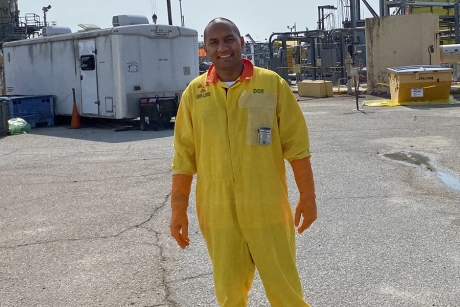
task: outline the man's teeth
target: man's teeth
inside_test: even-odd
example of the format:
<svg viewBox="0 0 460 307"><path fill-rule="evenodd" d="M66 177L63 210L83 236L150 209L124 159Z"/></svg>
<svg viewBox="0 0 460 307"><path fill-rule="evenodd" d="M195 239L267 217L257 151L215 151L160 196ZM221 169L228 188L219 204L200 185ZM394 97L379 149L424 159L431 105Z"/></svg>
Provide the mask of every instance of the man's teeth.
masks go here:
<svg viewBox="0 0 460 307"><path fill-rule="evenodd" d="M229 55L223 55L219 57L223 58L227 58L231 56Z"/></svg>

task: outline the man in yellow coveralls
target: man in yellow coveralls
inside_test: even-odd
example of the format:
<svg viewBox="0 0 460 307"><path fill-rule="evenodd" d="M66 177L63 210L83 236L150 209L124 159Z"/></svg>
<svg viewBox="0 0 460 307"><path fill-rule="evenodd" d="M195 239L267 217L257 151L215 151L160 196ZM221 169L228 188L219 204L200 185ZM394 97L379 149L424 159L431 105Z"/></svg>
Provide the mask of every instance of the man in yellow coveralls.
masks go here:
<svg viewBox="0 0 460 307"><path fill-rule="evenodd" d="M296 307L309 306L304 300L296 264L295 227L300 234L313 223L317 216L312 169L310 163L309 138L306 122L296 99L287 83L274 72L253 66L250 61L241 58L244 40L235 24L226 18L216 18L209 23L204 32L204 48L213 64L206 73L194 79L183 93L176 119L174 141L173 176L171 198L172 214L170 226L171 234L182 249L189 245L187 210L193 175L197 173L196 200L198 220L213 266L215 290L219 305L226 307L247 306L249 291L257 268L272 307ZM290 163L300 195L294 217L289 203L284 159Z"/></svg>

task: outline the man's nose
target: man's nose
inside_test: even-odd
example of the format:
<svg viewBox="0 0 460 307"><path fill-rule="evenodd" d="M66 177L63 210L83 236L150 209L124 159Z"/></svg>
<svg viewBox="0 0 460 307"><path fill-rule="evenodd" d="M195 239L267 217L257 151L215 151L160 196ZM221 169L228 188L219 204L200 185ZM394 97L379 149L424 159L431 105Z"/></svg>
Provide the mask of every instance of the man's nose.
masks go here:
<svg viewBox="0 0 460 307"><path fill-rule="evenodd" d="M221 41L220 43L219 41L218 47L219 49L223 49L227 48L227 45L225 41Z"/></svg>

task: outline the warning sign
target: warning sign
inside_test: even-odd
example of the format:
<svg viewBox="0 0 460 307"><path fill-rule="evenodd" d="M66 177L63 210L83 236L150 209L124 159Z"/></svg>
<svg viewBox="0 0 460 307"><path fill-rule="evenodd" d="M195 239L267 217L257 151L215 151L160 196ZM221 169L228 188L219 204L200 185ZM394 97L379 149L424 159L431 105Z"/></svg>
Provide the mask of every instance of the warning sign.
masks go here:
<svg viewBox="0 0 460 307"><path fill-rule="evenodd" d="M412 88L411 91L411 97L421 97L425 96L423 94L423 88Z"/></svg>

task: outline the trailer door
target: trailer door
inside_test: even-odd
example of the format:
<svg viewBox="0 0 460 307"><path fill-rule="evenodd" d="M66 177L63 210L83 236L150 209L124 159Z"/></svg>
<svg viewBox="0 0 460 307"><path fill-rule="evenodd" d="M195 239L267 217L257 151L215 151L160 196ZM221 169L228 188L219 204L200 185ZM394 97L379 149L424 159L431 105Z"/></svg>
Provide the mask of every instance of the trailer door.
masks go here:
<svg viewBox="0 0 460 307"><path fill-rule="evenodd" d="M82 114L99 115L99 105L97 81L97 71L96 48L95 39L85 40L79 41L80 66L81 78L81 92L82 110Z"/></svg>

